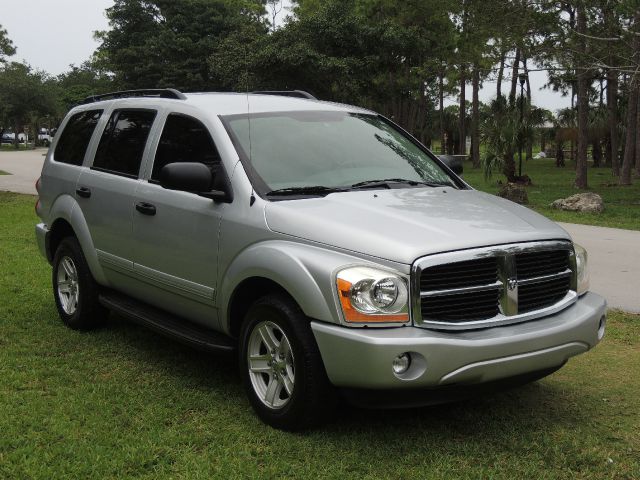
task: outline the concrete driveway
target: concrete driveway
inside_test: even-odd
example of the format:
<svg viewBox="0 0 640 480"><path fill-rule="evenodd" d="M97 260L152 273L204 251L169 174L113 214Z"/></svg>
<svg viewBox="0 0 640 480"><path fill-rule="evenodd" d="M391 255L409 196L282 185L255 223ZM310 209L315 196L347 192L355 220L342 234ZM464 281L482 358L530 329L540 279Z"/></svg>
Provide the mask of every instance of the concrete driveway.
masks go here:
<svg viewBox="0 0 640 480"><path fill-rule="evenodd" d="M568 231L574 240L587 249L591 283L591 290L604 296L607 300L610 307L619 308L626 311L640 313L640 231L629 230L583 225L559 223L563 228Z"/></svg>
<svg viewBox="0 0 640 480"><path fill-rule="evenodd" d="M12 175L0 175L0 191L8 191L36 195L35 183L39 177L47 150L43 148L32 150L0 151L0 170L10 173Z"/></svg>
<svg viewBox="0 0 640 480"><path fill-rule="evenodd" d="M632 312L640 312L640 231L636 231L572 224L561 224L571 235L575 241L588 249L591 275L591 289L607 298L610 306ZM13 175L0 175L0 190L36 195L35 183L40 174L47 149L11 152L4 151L0 152L0 169Z"/></svg>

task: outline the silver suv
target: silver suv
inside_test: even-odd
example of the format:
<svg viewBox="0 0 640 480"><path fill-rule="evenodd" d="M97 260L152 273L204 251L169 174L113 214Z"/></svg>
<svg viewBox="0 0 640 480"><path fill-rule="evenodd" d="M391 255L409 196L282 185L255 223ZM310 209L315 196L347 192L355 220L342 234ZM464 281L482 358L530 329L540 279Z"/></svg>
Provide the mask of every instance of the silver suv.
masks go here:
<svg viewBox="0 0 640 480"><path fill-rule="evenodd" d="M302 429L325 419L341 396L358 405L386 407L431 404L544 377L564 365L568 359L595 346L604 336L606 302L588 290L586 254L561 227L526 208L474 190L414 138L387 118L361 108L318 101L304 92L220 93L184 94L174 90L150 90L91 97L68 113L49 151L37 186L39 194L36 236L41 251L51 264L54 297L62 322L74 329L94 329L112 311L200 349L217 352L237 352L242 379L253 408L264 422L281 429Z"/></svg>

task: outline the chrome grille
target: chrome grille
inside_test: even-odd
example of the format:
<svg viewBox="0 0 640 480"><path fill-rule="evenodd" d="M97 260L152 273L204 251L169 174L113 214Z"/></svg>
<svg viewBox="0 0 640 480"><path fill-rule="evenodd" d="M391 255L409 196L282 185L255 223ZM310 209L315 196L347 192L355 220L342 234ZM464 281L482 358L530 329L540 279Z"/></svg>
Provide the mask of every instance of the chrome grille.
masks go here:
<svg viewBox="0 0 640 480"><path fill-rule="evenodd" d="M475 249L428 256L418 260L414 265L412 276L412 314L415 325L443 329L456 329L475 328L526 321L564 308L577 299L575 284L575 260L572 243L560 241L546 241Z"/></svg>

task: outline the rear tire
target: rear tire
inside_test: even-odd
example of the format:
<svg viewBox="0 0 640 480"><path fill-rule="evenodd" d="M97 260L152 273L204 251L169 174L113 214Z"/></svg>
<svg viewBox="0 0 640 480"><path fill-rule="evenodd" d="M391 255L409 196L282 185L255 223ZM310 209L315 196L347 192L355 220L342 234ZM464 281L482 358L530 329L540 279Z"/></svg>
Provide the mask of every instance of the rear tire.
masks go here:
<svg viewBox="0 0 640 480"><path fill-rule="evenodd" d="M250 401L257 414L266 424L279 429L293 431L310 428L326 421L334 410L337 398L334 387L330 384L308 320L296 303L284 295L274 294L260 298L248 310L241 328L239 362L244 386Z"/></svg>
<svg viewBox="0 0 640 480"><path fill-rule="evenodd" d="M93 278L79 243L75 237L66 237L60 243L54 255L52 275L52 282L55 301L60 317L65 325L75 330L90 330L98 327L103 324L108 315L108 310L99 303L99 287Z"/></svg>

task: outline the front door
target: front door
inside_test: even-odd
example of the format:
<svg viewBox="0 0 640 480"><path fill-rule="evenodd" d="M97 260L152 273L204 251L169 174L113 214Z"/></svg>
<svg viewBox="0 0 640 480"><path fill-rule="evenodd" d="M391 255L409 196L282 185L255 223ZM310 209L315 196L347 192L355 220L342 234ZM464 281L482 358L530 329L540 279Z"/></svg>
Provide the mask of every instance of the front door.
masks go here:
<svg viewBox="0 0 640 480"><path fill-rule="evenodd" d="M200 162L210 167L215 175L222 168L219 154L208 130L201 122L192 117L176 113L168 115L159 141L148 182L141 182L135 196L136 209L133 216L134 268L137 278L147 284L145 296L152 297L156 304L170 311L208 326L215 327L217 320L214 306L217 273L218 233L224 205L192 193L163 189L158 182L160 171L166 164L178 162Z"/></svg>

